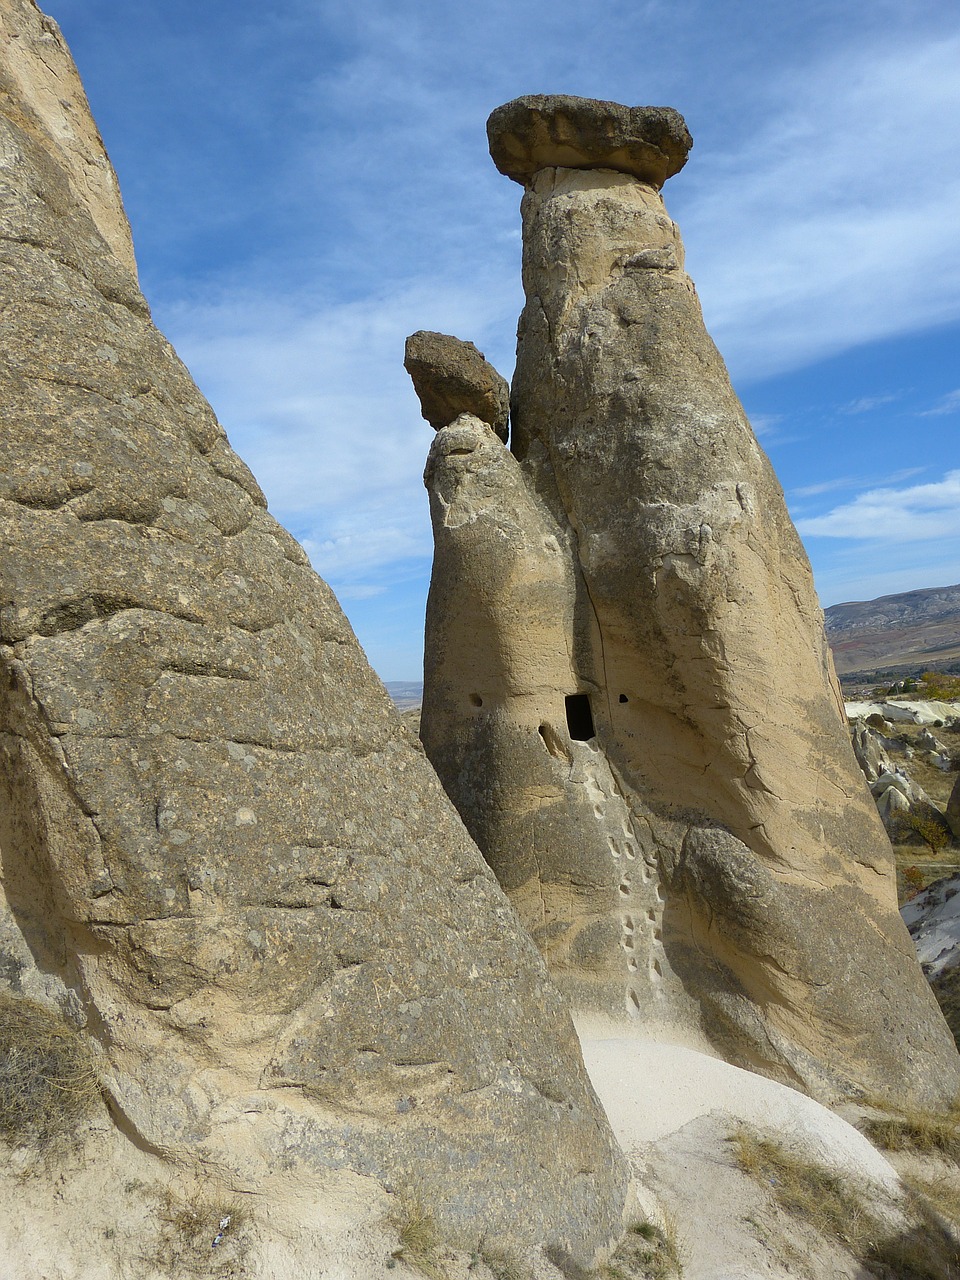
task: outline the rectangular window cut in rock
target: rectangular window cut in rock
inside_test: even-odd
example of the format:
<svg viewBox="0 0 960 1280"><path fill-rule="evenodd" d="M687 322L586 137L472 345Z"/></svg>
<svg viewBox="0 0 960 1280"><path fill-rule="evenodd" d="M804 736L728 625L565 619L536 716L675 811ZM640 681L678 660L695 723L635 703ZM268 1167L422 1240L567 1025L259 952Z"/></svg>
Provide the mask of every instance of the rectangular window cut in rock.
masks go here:
<svg viewBox="0 0 960 1280"><path fill-rule="evenodd" d="M586 694L579 693L566 696L565 701L568 730L571 738L576 741L588 741L595 736L595 728L589 698Z"/></svg>

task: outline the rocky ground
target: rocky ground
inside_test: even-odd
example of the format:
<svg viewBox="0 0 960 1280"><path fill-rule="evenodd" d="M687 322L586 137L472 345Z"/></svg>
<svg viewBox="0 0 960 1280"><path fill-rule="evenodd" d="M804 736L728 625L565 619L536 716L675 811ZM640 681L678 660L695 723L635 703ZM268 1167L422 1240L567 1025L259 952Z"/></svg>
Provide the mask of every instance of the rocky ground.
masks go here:
<svg viewBox="0 0 960 1280"><path fill-rule="evenodd" d="M886 743L889 757L925 794L934 808L941 814L945 814L952 791L957 783L960 760L960 718L951 725L933 726L901 722L889 724L882 732ZM945 825L934 818L930 823L921 822L913 829L905 822L892 825L890 832L898 869L898 890L902 904L933 882L960 869L960 841ZM931 754L946 754L951 762L948 770L932 762ZM927 744L931 735L946 748L946 753L931 753Z"/></svg>

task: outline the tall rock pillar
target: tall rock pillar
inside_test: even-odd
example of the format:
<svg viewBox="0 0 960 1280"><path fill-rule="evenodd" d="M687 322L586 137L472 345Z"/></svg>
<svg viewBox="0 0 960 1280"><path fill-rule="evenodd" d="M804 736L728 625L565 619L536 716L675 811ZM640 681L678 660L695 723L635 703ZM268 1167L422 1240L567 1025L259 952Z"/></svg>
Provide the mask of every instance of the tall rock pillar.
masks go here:
<svg viewBox="0 0 960 1280"><path fill-rule="evenodd" d="M423 737L440 776L575 1004L665 1034L704 1038L725 1057L829 1099L862 1090L940 1104L953 1097L959 1081L957 1055L898 916L891 851L850 749L810 568L768 461L756 441L705 327L676 226L665 211L659 188L684 164L691 139L677 112L560 97L528 97L497 109L488 123L491 153L500 170L522 184L524 308L511 401L511 457L489 432L479 470L441 429L428 470L438 550L429 613ZM498 531L510 562L543 563L548 538L558 548L549 572L562 608L525 608L500 556L477 550L507 491L494 477L507 477L510 495L526 489L527 533ZM479 706L451 636L450 595L483 599L483 635L474 627L473 648L513 655ZM541 680L510 679L546 635L554 656L529 663ZM465 566L473 554L489 575L482 581L465 568L451 588L453 557Z"/></svg>

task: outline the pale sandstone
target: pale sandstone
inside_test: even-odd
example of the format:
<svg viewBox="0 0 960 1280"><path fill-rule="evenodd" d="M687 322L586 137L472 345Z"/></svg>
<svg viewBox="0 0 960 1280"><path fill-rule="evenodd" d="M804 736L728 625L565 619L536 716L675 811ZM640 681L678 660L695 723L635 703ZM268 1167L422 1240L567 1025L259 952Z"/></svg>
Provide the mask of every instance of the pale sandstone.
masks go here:
<svg viewBox="0 0 960 1280"><path fill-rule="evenodd" d="M119 266L136 280L136 266L129 226L115 174L90 111L83 87L56 21L39 10L33 0L5 0L0 9L0 88L5 108L24 130L56 149L62 173L72 187L75 199L84 205ZM44 194L48 200L55 192L49 188Z"/></svg>
<svg viewBox="0 0 960 1280"><path fill-rule="evenodd" d="M110 1117L85 1168L125 1176L124 1145L151 1155L154 1178L188 1189L194 1180L246 1198L263 1248L265 1277L320 1272L324 1197L348 1185L375 1217L404 1193L421 1198L447 1234L474 1241L482 1234L584 1266L594 1261L620 1230L626 1171L583 1069L573 1028L542 961L370 669L329 588L311 571L304 552L267 513L261 492L168 343L152 326L134 278L119 204L86 189L75 172L82 160L103 176L110 167L73 88L77 122L62 145L63 119L50 105L38 59L76 86L65 45L33 5L5 0L7 86L30 85L27 106L10 96L0 118L3 472L0 476L0 980L61 1011L94 1045ZM105 1233L80 1220L50 1243L31 1235L35 1274L96 1275L115 1258ZM14 1182L4 1226L30 1213L39 1193ZM371 1274L362 1248L341 1274Z"/></svg>
<svg viewBox="0 0 960 1280"><path fill-rule="evenodd" d="M525 306L512 393L512 454L462 420L439 433L427 471L437 548L428 612L422 740L449 793L576 1006L711 1048L729 1059L830 1100L861 1091L935 1105L949 1103L960 1084L960 1061L898 917L892 852L850 746L810 569L769 463L759 447L705 328L678 232L653 181L616 171L605 153L589 167L542 167L528 176L523 202ZM577 120L590 119L578 165L589 164L608 105L540 99L536 136L575 133ZM525 98L494 113L489 126L493 155L514 147L515 117L530 118Z"/></svg>

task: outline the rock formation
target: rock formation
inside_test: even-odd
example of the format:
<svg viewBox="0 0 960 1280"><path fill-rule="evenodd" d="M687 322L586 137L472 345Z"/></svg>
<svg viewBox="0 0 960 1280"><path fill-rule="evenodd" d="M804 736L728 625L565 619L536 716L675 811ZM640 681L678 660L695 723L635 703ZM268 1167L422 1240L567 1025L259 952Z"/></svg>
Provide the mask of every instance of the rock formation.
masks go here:
<svg viewBox="0 0 960 1280"><path fill-rule="evenodd" d="M191 1179L222 1183L296 1225L293 1243L262 1238L270 1276L320 1274L326 1198L345 1186L362 1189L368 1208L415 1193L447 1232L492 1238L588 1266L619 1232L625 1169L584 1072L571 1022L538 954L371 671L331 592L311 570L303 551L267 513L262 494L170 346L150 323L113 174L58 28L29 0L3 0L0 264L3 274L2 425L5 452L0 494L0 858L0 987L61 1014L92 1045L110 1117L98 1131ZM35 1274L69 1273L79 1243L58 1230L45 1247L41 1232L0 1241L0 1251L48 1248Z"/></svg>
<svg viewBox="0 0 960 1280"><path fill-rule="evenodd" d="M960 775L958 775L951 792L945 812L946 820L954 836L960 839Z"/></svg>
<svg viewBox="0 0 960 1280"><path fill-rule="evenodd" d="M905 769L892 763L887 752L898 750L903 753L909 750L911 758L914 753L902 743L884 736L869 725L861 718L857 718L852 727L851 738L855 756L877 806L878 813L889 836L894 840L902 836L904 821L912 812L922 816L936 813L935 807L924 789L910 777Z"/></svg>
<svg viewBox="0 0 960 1280"><path fill-rule="evenodd" d="M508 451L466 401L451 406L426 463L437 552L428 606L422 740L450 796L577 1009L629 1020L635 1028L708 1044L729 1059L829 1099L862 1091L942 1106L960 1084L957 1055L898 916L892 853L850 747L811 572L768 460L759 448L703 322L677 228L666 213L658 188L683 165L691 140L678 113L559 97L530 97L500 107L487 123L492 156L500 169L523 184L524 289Z"/></svg>
<svg viewBox="0 0 960 1280"><path fill-rule="evenodd" d="M446 426L461 412L470 412L486 423L506 442L509 411L509 385L472 343L466 343L440 333L420 331L407 338L404 365L413 380L421 402L423 417L436 429Z"/></svg>

